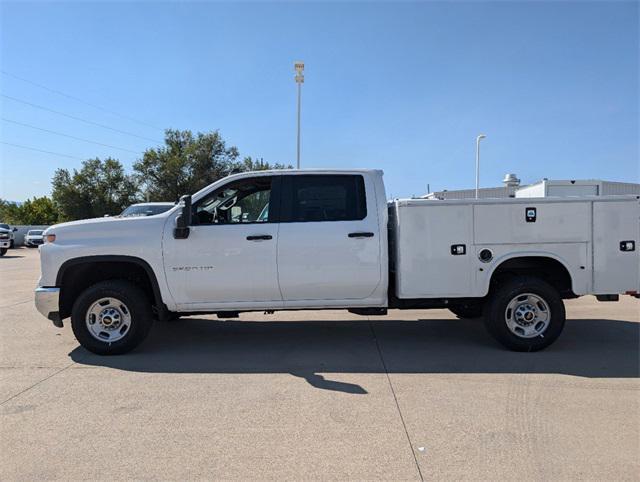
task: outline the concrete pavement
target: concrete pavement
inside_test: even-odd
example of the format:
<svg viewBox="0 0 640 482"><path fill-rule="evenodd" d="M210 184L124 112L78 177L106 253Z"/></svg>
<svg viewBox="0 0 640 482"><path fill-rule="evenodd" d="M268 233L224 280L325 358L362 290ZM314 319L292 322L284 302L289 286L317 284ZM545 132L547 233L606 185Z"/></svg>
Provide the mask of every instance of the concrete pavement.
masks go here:
<svg viewBox="0 0 640 482"><path fill-rule="evenodd" d="M78 347L67 322L61 331L39 315L32 304L32 291L39 274L38 250L16 249L0 260L0 323L1 479L376 479L399 480L442 479L564 479L637 480L640 469L640 345L639 301L625 297L618 303L598 303L591 297L567 302L568 323L560 339L546 351L528 354L506 352L486 334L479 320L457 320L446 310L391 312L387 317L369 319L338 311L243 314L239 321L199 316L168 323L156 323L150 336L136 352L121 357L100 358Z"/></svg>

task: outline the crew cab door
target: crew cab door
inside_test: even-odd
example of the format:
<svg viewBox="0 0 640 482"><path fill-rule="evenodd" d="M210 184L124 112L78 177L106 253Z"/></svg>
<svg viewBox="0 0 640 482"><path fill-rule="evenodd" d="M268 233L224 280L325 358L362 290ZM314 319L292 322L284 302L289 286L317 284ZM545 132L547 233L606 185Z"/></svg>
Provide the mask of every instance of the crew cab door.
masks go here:
<svg viewBox="0 0 640 482"><path fill-rule="evenodd" d="M302 305L307 300L320 300L318 306L342 304L346 300L360 300L371 296L381 280L380 238L375 191L369 179L357 174L322 174L291 174L282 176L281 220L278 243L278 278L285 306Z"/></svg>
<svg viewBox="0 0 640 482"><path fill-rule="evenodd" d="M176 303L181 309L234 309L255 306L279 307L282 301L278 286L276 260L278 236L277 209L273 208L279 204L279 194L280 176L257 176L231 181L196 201L193 206L193 219L188 238L175 240L169 229L165 231L164 244L165 272L169 288Z"/></svg>

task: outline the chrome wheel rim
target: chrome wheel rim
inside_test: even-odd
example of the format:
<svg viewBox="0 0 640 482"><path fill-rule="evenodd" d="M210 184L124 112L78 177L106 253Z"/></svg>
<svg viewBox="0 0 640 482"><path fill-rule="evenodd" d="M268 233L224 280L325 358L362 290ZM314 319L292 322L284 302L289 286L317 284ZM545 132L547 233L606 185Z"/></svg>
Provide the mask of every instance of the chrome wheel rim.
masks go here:
<svg viewBox="0 0 640 482"><path fill-rule="evenodd" d="M515 296L509 303L505 311L505 321L510 331L515 335L521 338L530 338L542 336L548 327L551 320L551 315L548 303L538 295L530 293L525 293Z"/></svg>
<svg viewBox="0 0 640 482"><path fill-rule="evenodd" d="M99 299L91 305L87 311L85 319L86 325L89 332L93 337L100 341L107 343L113 343L123 338L129 331L131 324L131 315L127 306L121 301L112 297L108 297Z"/></svg>

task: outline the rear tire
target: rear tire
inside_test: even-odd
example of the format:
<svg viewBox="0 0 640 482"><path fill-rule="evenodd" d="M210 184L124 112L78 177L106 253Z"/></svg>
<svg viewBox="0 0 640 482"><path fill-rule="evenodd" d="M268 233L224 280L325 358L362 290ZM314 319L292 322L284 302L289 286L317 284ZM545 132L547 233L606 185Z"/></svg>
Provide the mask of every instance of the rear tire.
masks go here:
<svg viewBox="0 0 640 482"><path fill-rule="evenodd" d="M548 283L538 278L526 276L521 276L506 281L495 289L488 302L485 306L484 317L485 326L491 335L504 346L513 351L528 352L541 350L552 344L562 332L565 323L566 315L563 301L557 289Z"/></svg>
<svg viewBox="0 0 640 482"><path fill-rule="evenodd" d="M449 306L449 310L460 319L468 319L479 318L483 316L483 304L464 304L466 305L461 305L450 307Z"/></svg>
<svg viewBox="0 0 640 482"><path fill-rule="evenodd" d="M71 318L71 324L75 337L83 347L92 352L101 355L114 355L127 353L139 345L146 337L153 322L153 316L150 302L144 292L136 285L128 281L116 280L106 280L98 283L86 289L76 300L73 306Z"/></svg>

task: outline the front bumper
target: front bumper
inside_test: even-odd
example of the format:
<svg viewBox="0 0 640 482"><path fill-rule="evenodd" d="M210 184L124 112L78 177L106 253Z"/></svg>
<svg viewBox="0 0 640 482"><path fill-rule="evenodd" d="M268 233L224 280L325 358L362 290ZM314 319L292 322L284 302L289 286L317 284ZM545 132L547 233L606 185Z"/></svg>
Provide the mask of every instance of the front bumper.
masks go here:
<svg viewBox="0 0 640 482"><path fill-rule="evenodd" d="M63 326L59 311L59 306L60 288L54 287L38 287L35 291L35 306L40 313L48 319L52 321L55 326L59 327Z"/></svg>
<svg viewBox="0 0 640 482"><path fill-rule="evenodd" d="M0 242L0 248L9 248L10 246L10 240L8 239L1 239Z"/></svg>

